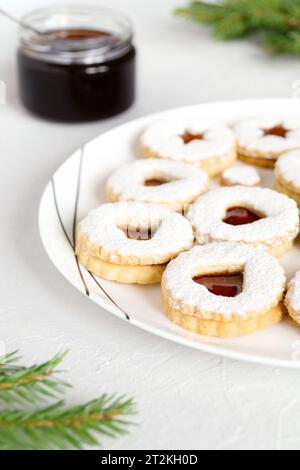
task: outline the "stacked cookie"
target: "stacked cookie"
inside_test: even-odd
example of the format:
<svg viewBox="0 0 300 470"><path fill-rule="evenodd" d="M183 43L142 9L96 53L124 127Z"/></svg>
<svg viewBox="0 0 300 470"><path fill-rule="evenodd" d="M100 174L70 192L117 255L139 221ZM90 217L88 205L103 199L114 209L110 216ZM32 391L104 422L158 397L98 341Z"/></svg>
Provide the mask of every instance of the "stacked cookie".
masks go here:
<svg viewBox="0 0 300 470"><path fill-rule="evenodd" d="M148 127L141 137L141 156L146 158L125 164L111 175L107 182L107 196L109 202L92 211L77 227L76 253L80 263L97 276L113 281L130 284L152 284L161 282L164 310L171 321L195 333L211 336L232 337L250 333L280 321L285 312L284 299L286 280L284 272L276 258L291 249L299 231L299 214L296 202L300 203L300 146L300 126L296 119L259 118L241 122L231 128L226 124L209 123L195 117L187 119L158 121ZM295 301L300 285L297 277L290 285L285 304L294 320L300 322L300 302ZM275 169L277 191L259 187L261 180L260 172L250 165ZM220 177L217 181L210 182L209 177ZM210 188L220 184L224 187Z"/></svg>
<svg viewBox="0 0 300 470"><path fill-rule="evenodd" d="M90 271L106 279L131 284L148 284L160 282L166 264L180 253L191 248L194 240L192 228L187 220L181 215L166 208L151 204L146 204L135 202L121 202L114 204L104 204L90 213L79 225L77 231L77 237L76 252L80 262Z"/></svg>
<svg viewBox="0 0 300 470"><path fill-rule="evenodd" d="M286 195L293 199L297 202L298 208L300 205L300 150L295 150L282 155L277 161L275 167L276 189Z"/></svg>
<svg viewBox="0 0 300 470"><path fill-rule="evenodd" d="M276 162L279 157L286 152L296 149L300 147L300 125L298 117L290 117L286 118L278 117L270 117L265 117L246 120L236 124L234 128L237 139L239 159L247 163L266 168L274 168Z"/></svg>

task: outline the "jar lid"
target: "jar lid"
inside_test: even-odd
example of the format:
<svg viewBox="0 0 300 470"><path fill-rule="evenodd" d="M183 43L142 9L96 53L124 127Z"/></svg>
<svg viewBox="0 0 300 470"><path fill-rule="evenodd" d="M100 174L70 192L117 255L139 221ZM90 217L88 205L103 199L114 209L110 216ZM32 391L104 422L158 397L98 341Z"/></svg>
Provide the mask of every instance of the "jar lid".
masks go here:
<svg viewBox="0 0 300 470"><path fill-rule="evenodd" d="M36 34L31 30L20 27L20 40L22 50L27 54L41 60L61 64L87 64L100 63L117 58L125 54L131 47L133 34L131 23L126 17L119 13L107 8L87 5L62 5L49 8L35 10L22 18L23 22L29 24L43 34Z"/></svg>

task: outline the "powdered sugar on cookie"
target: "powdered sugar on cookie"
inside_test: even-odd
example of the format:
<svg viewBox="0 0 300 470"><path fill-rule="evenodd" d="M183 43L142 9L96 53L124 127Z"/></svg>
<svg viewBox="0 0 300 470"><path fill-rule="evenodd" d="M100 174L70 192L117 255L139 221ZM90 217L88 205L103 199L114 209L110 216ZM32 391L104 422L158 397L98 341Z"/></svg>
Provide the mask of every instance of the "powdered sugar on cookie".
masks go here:
<svg viewBox="0 0 300 470"><path fill-rule="evenodd" d="M300 149L285 154L280 157L276 163L275 172L279 174L286 182L291 183L297 188L299 188L300 193Z"/></svg>
<svg viewBox="0 0 300 470"><path fill-rule="evenodd" d="M114 200L135 201L171 205L182 205L186 203L192 202L201 194L208 190L209 184L209 179L205 172L182 162L178 162L153 158L153 159L138 160L125 164L119 169L108 179L107 186L109 197ZM147 181L151 180L159 184L147 185Z"/></svg>
<svg viewBox="0 0 300 470"><path fill-rule="evenodd" d="M231 241L239 243L246 243L269 250L273 247L279 247L289 241L292 241L297 235L299 231L299 218L297 206L295 202L286 196L266 188L253 188L238 186L213 189L199 198L192 206L187 215L196 231L196 235L197 241L201 244L209 243L215 241ZM242 207L252 210L263 218L252 223L248 223L244 225L231 225L224 222L227 209L235 207Z"/></svg>
<svg viewBox="0 0 300 470"><path fill-rule="evenodd" d="M295 276L290 282L288 287L288 291L285 299L285 303L291 317L299 324L300 324L300 271L298 271Z"/></svg>
<svg viewBox="0 0 300 470"><path fill-rule="evenodd" d="M192 246L194 238L192 229L189 222L181 215L158 205L129 202L120 202L115 204L104 204L90 213L79 225L79 231L85 235L93 246L97 248L97 254L99 258L114 263L122 263L147 265L148 264L162 264L168 261L182 251L188 249ZM145 228L151 231L151 238L143 240L129 239L123 231L128 227L135 227L139 230Z"/></svg>
<svg viewBox="0 0 300 470"><path fill-rule="evenodd" d="M153 123L143 134L141 140L143 147L150 150L156 156L169 159L185 161L191 163L196 163L200 161L218 157L222 157L226 158L227 154L234 150L236 146L236 141L233 133L225 124L209 123L199 116L192 119L186 120L163 120ZM187 135L191 136L187 139L183 138Z"/></svg>
<svg viewBox="0 0 300 470"><path fill-rule="evenodd" d="M237 185L250 186L254 186L258 185L261 181L260 175L256 169L250 166L240 164L242 165L236 165L225 170L222 175L222 183L228 185Z"/></svg>
<svg viewBox="0 0 300 470"><path fill-rule="evenodd" d="M283 294L286 281L283 269L275 258L261 250L247 246L227 243L213 243L202 247L197 246L188 252L180 255L169 264L163 276L162 287L168 294L168 301L171 307L179 310L183 313L200 317L204 319L218 319L218 315L228 320L239 318L244 319L261 315L278 304ZM193 276L201 274L235 272L239 270L243 272L244 279L242 292L237 296L232 298L214 295L204 286L193 282Z"/></svg>
<svg viewBox="0 0 300 470"><path fill-rule="evenodd" d="M244 155L252 156L257 152L261 152L264 158L273 158L287 151L300 147L300 121L299 117L277 117L267 116L265 117L259 117L255 119L251 119L238 123L234 129L238 140L238 144Z"/></svg>

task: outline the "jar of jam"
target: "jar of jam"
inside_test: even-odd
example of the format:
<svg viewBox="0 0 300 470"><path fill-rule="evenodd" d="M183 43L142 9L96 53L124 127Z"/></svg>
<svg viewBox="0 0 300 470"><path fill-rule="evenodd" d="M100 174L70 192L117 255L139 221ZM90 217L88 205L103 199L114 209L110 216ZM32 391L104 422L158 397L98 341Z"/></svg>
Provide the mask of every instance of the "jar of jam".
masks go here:
<svg viewBox="0 0 300 470"><path fill-rule="evenodd" d="M132 42L133 33L130 22L122 15L108 9L100 7L66 5L59 7L37 10L22 18L26 23L44 34L36 34L32 30L22 28L20 34L20 46L18 52L18 70L21 101L28 110L41 117L57 121L74 122L82 122L106 118L125 111L134 102L135 88L135 62L136 52Z"/></svg>

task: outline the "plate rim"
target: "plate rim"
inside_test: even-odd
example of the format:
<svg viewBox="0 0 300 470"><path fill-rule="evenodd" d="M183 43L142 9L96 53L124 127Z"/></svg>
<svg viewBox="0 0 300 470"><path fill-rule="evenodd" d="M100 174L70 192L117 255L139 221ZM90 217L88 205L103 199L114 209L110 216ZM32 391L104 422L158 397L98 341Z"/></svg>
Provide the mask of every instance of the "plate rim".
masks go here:
<svg viewBox="0 0 300 470"><path fill-rule="evenodd" d="M213 105L218 106L224 106L232 104L243 106L241 105L260 103L287 103L295 100L291 98L267 98L265 99L254 99L228 100L212 102L208 102L192 105L173 108L157 112L144 115L115 126L86 141L61 163L52 174L43 191L40 201L38 211L38 225L41 242L46 253L51 262L62 277L86 298L85 291L78 287L74 281L66 276L51 256L42 226L42 216L46 198L49 190L51 189L51 179L55 177L67 162L76 157L80 149L86 145L92 143L96 140L129 125L136 125L141 124L143 120L156 119L175 112L186 112L201 107L209 106ZM249 363L295 370L300 369L300 361L289 359L278 359L269 357L226 349L219 345L215 346L201 342L191 342L189 339L172 332L165 331L138 320L132 317L130 323L133 326L159 337L198 351L233 360ZM101 298L96 299L91 296L87 298L100 307L106 312L111 314L124 321L128 321L122 312L117 309L114 305L107 302Z"/></svg>

